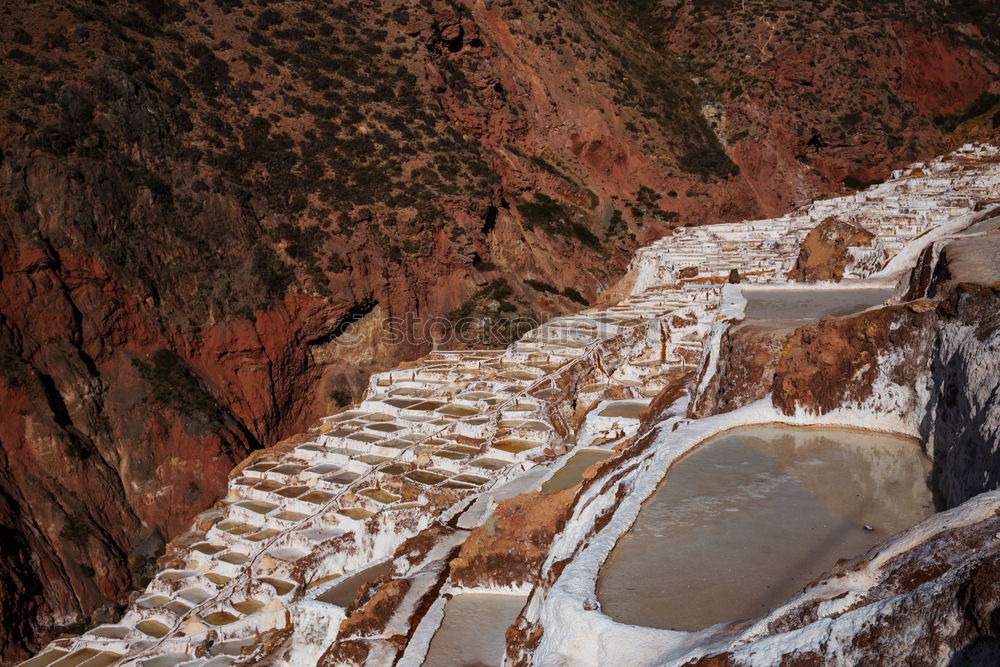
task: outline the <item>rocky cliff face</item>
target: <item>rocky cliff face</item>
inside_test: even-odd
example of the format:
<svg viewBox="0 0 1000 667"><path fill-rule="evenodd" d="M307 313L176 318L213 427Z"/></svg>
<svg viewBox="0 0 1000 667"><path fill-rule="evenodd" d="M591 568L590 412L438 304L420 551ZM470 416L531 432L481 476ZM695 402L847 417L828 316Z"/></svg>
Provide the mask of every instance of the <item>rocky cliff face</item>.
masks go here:
<svg viewBox="0 0 1000 667"><path fill-rule="evenodd" d="M955 289L955 294L942 308L946 317L931 357L930 374L933 389L920 430L934 456L936 483L945 502L950 506L956 505L985 490L996 488L1000 479L1000 453L994 445L1000 436L1000 407L996 399L1000 384L994 362L1000 342L997 314L1000 310L1000 284L993 282L990 287L962 282ZM985 246L995 256L999 240L994 238L992 246Z"/></svg>
<svg viewBox="0 0 1000 667"><path fill-rule="evenodd" d="M837 281L843 278L844 271L850 260L848 248L868 247L874 237L872 233L855 223L841 220L832 217L825 220L810 231L803 242L794 268L787 277L792 280L804 282Z"/></svg>
<svg viewBox="0 0 1000 667"><path fill-rule="evenodd" d="M449 565L453 583L471 588L487 585L516 588L533 582L539 568L547 555L552 538L562 527L566 510L571 504L573 492L565 490L524 494L500 502L491 517L482 525L475 528L463 544L456 558Z"/></svg>
<svg viewBox="0 0 1000 667"><path fill-rule="evenodd" d="M576 0L561 3L374 0L319 8L303 2L150 2L93 4L42 2L3 8L6 67L0 81L0 524L2 532L0 647L6 660L122 601L143 579L161 544L222 492L228 470L254 448L273 443L356 394L368 372L424 350L420 344L386 340L380 325L393 316L549 315L580 306L620 274L636 245L678 226L784 210L802 198L883 176L891 165L938 150L951 121L991 117L991 102L972 106L997 72L993 9L906 5L909 19L891 8L757 8L745 31L732 3L661 3L644 16L646 4ZM818 23L836 16L806 53L795 44ZM349 327L360 342L349 349L335 344Z"/></svg>

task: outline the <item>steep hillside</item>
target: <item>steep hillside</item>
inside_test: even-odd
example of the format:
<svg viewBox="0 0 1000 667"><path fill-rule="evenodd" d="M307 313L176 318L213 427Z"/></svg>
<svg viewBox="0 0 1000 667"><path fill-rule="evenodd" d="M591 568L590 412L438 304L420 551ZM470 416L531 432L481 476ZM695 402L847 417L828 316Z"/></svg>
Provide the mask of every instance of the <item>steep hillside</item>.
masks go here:
<svg viewBox="0 0 1000 667"><path fill-rule="evenodd" d="M511 0L496 2L369 0L341 3L146 0L85 3L45 0L0 8L6 67L0 76L0 525L1 651L9 660L60 631L113 613L145 579L162 544L224 491L228 470L252 449L271 444L359 394L368 373L429 349L418 335L395 341L384 334L388 318L545 317L581 307L623 272L634 249L676 227L780 212L810 197L885 176L892 166L943 147L943 132L972 119L992 128L995 99L984 94L996 77L996 18L990 7L883 2L878 10L840 3L760 11L757 3L633 3L590 0ZM351 329L354 346L339 345Z"/></svg>
<svg viewBox="0 0 1000 667"><path fill-rule="evenodd" d="M761 207L773 215L838 187L858 187L884 178L890 165L958 145L942 137L973 117L984 116L986 128L997 125L998 90L987 91L997 77L997 57L1000 52L1000 7L967 0L940 3L896 1L873 3L856 0L825 0L807 3L763 0L712 0L708 2L661 1L635 3L635 10L658 37L653 41L676 56L706 102L705 113L747 178Z"/></svg>

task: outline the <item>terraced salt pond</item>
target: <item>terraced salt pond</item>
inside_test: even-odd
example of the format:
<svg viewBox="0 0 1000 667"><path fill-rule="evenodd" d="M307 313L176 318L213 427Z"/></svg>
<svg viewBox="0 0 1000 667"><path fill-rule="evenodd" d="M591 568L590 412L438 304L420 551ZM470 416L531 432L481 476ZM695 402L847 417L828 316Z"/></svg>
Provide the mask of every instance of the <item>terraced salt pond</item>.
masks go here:
<svg viewBox="0 0 1000 667"><path fill-rule="evenodd" d="M427 655L423 663L423 667L449 667L466 666L489 667L502 665L506 645L505 636L507 628L514 622L526 601L525 597L512 595L478 594L459 594L447 602L443 621L430 643Z"/></svg>
<svg viewBox="0 0 1000 667"><path fill-rule="evenodd" d="M631 529L619 540L600 576L597 592L603 611L618 622L690 632L720 623L759 617L787 600L841 559L855 557L893 534L933 513L933 498L928 483L931 465L915 441L890 435L842 429L812 429L767 425L742 428L716 436L675 464L643 508Z"/></svg>
<svg viewBox="0 0 1000 667"><path fill-rule="evenodd" d="M604 409L599 414L599 416L606 417L612 417L634 419L638 419L641 413L648 405L650 401L626 400L610 401Z"/></svg>
<svg viewBox="0 0 1000 667"><path fill-rule="evenodd" d="M582 476L586 469L596 462L604 460L613 454L608 451L588 449L578 451L572 455L560 469L542 484L541 491L552 491L568 489L576 485L582 480Z"/></svg>
<svg viewBox="0 0 1000 667"><path fill-rule="evenodd" d="M862 311L885 302L893 293L893 289L873 288L794 289L779 289L745 289L742 293L747 302L745 314L747 320L770 319L817 319L830 316L845 316Z"/></svg>
<svg viewBox="0 0 1000 667"><path fill-rule="evenodd" d="M390 572L392 568L392 558L380 562L345 578L344 578L316 598L320 601L344 607L350 605L356 597L362 585L374 580Z"/></svg>

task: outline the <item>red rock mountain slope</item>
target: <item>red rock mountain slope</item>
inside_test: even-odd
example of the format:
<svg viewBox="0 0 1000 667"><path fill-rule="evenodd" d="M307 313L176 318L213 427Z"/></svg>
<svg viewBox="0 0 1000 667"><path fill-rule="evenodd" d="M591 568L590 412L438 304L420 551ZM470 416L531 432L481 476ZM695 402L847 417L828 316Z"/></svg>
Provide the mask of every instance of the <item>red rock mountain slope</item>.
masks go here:
<svg viewBox="0 0 1000 667"><path fill-rule="evenodd" d="M4 67L0 73L0 649L8 662L59 632L111 613L140 584L164 541L219 495L231 465L357 395L369 371L422 352L424 341L388 339L383 326L390 317L546 316L581 306L622 273L634 248L676 226L778 213L808 199L884 177L894 165L942 151L952 130L997 123L998 11L989 3L912 1L906 3L634 0L358 0L336 3L160 0L88 2L43 0L0 7Z"/></svg>

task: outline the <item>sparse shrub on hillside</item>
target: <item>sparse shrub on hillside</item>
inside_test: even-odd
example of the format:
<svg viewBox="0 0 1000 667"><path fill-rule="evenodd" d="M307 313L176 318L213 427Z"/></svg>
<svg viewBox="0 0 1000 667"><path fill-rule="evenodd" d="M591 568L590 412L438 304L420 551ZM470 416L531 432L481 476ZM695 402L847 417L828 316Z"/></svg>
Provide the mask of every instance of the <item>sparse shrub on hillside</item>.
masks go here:
<svg viewBox="0 0 1000 667"><path fill-rule="evenodd" d="M27 376L27 367L17 354L10 350L0 348L0 374L11 388L21 387L26 382Z"/></svg>
<svg viewBox="0 0 1000 667"><path fill-rule="evenodd" d="M535 193L533 201L522 202L517 205L517 209L522 215L526 229L531 230L537 226L551 234L568 235L574 236L586 246L596 250L603 250L599 238L582 222L573 218L570 213L558 202L543 193Z"/></svg>
<svg viewBox="0 0 1000 667"><path fill-rule="evenodd" d="M567 287L562 291L562 295L570 299L575 302L588 307L590 304L579 291L571 287Z"/></svg>
<svg viewBox="0 0 1000 667"><path fill-rule="evenodd" d="M331 400L339 407L349 405L353 402L354 399L353 394L349 387L342 385L337 385L332 388L329 395Z"/></svg>
<svg viewBox="0 0 1000 667"><path fill-rule="evenodd" d="M627 226L620 210L618 209L614 209L610 218L608 226L605 235L609 239L616 238L624 236L627 231Z"/></svg>
<svg viewBox="0 0 1000 667"><path fill-rule="evenodd" d="M657 206L661 195L647 186L641 184L636 194L637 199L639 202L648 206Z"/></svg>
<svg viewBox="0 0 1000 667"><path fill-rule="evenodd" d="M64 453L69 457L83 461L90 457L94 452L85 442L75 435L68 435L63 444Z"/></svg>
<svg viewBox="0 0 1000 667"><path fill-rule="evenodd" d="M960 114L946 115L938 116L934 118L935 125L943 132L952 132L962 123L988 112L995 106L1000 103L1000 94L995 94L988 91L985 91ZM999 111L993 118L995 127L996 125L995 119L1000 115Z"/></svg>
<svg viewBox="0 0 1000 667"><path fill-rule="evenodd" d="M560 178L568 181L572 183L574 181L540 156L531 156L530 161L537 166L547 172Z"/></svg>
<svg viewBox="0 0 1000 667"><path fill-rule="evenodd" d="M196 64L184 78L189 83L197 88L204 94L208 96L214 96L218 94L222 86L230 85L231 81L228 64L223 60L217 57L209 46L204 43L196 43L189 48L190 55L196 59Z"/></svg>
<svg viewBox="0 0 1000 667"><path fill-rule="evenodd" d="M152 397L155 402L185 414L196 414L213 421L220 419L222 414L217 402L181 358L171 351L163 349L153 352L148 361L136 358L131 361L144 380L150 384Z"/></svg>
<svg viewBox="0 0 1000 667"><path fill-rule="evenodd" d="M861 120L863 116L861 112L857 111L850 111L840 116L839 121L841 126L845 131L849 131L855 128Z"/></svg>
<svg viewBox="0 0 1000 667"><path fill-rule="evenodd" d="M484 261L477 253L474 257L473 262L473 268L481 272L496 271L499 267L495 263L488 261Z"/></svg>
<svg viewBox="0 0 1000 667"><path fill-rule="evenodd" d="M252 255L253 259L252 266L253 273L261 282L268 297L275 298L283 295L294 280L294 271L280 260L270 247L259 243L254 249Z"/></svg>
<svg viewBox="0 0 1000 667"><path fill-rule="evenodd" d="M8 59L13 62L23 66L31 66L37 63L35 56L19 48L15 48L8 51L7 56Z"/></svg>
<svg viewBox="0 0 1000 667"><path fill-rule="evenodd" d="M537 225L549 231L555 230L558 224L564 222L568 219L568 214L560 204L544 193L534 193L534 201L526 201L518 204L517 209L523 217L527 228L532 229Z"/></svg>
<svg viewBox="0 0 1000 667"><path fill-rule="evenodd" d="M843 185L848 188L855 190L862 190L873 185L879 184L883 181L880 179L869 181L862 180L848 174L843 180Z"/></svg>
<svg viewBox="0 0 1000 667"><path fill-rule="evenodd" d="M579 220L574 220L569 223L574 236L588 247L595 250L603 250L599 239L592 231L589 227Z"/></svg>
<svg viewBox="0 0 1000 667"><path fill-rule="evenodd" d="M639 219L648 215L664 222L674 222L679 218L679 214L674 211L669 211L661 209L659 205L662 195L648 187L643 185L639 189L636 194L637 202L630 207L630 211L633 217ZM676 192L672 194L676 198Z"/></svg>
<svg viewBox="0 0 1000 667"><path fill-rule="evenodd" d="M544 293L559 294L559 289L548 283L543 281L532 279L525 279L524 282L535 290Z"/></svg>
<svg viewBox="0 0 1000 667"><path fill-rule="evenodd" d="M719 144L715 142L710 148L700 147L693 147L681 154L678 163L685 171L704 177L719 177L723 178L738 175L739 167L731 160Z"/></svg>
<svg viewBox="0 0 1000 667"><path fill-rule="evenodd" d="M516 312L516 306L509 301L513 294L513 290L505 278L497 278L484 287L470 295L460 306L450 312L447 317L451 322L457 322L476 314L483 302L494 300L499 302L501 312Z"/></svg>
<svg viewBox="0 0 1000 667"><path fill-rule="evenodd" d="M271 8L267 8L262 12L254 22L254 29L264 32L275 26L280 25L284 19L282 15L278 10Z"/></svg>

